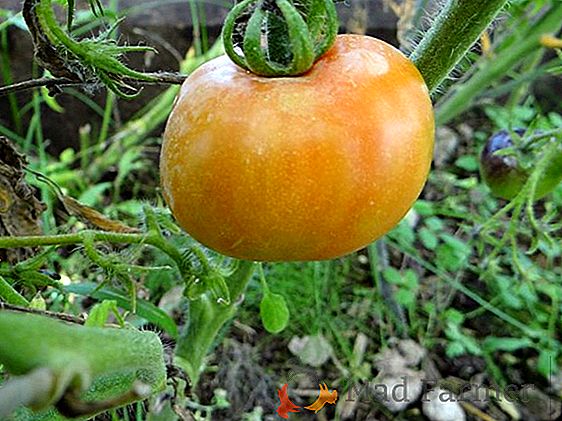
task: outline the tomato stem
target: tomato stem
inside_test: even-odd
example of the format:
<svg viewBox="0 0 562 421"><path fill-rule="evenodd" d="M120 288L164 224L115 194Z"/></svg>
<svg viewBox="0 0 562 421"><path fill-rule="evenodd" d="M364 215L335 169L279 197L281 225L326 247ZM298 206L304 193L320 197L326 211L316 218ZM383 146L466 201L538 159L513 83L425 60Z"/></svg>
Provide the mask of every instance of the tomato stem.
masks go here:
<svg viewBox="0 0 562 421"><path fill-rule="evenodd" d="M425 35L410 57L423 75L430 92L434 92L479 38L482 33L507 3L509 0L447 0L441 11L432 24L431 28Z"/></svg>
<svg viewBox="0 0 562 421"><path fill-rule="evenodd" d="M535 23L511 42L509 47L498 52L493 59L481 63L478 71L469 79L456 87L452 94L445 97L437 104L436 113L436 123L440 125L446 124L473 105L477 96L486 88L505 75L521 61L541 47L540 41L542 34L556 32L560 29L562 20L562 3L552 5L550 9ZM418 54L416 63L424 76L429 78L433 71L427 61L432 59L430 54L423 52L423 58Z"/></svg>
<svg viewBox="0 0 562 421"><path fill-rule="evenodd" d="M256 263L247 261L240 261L236 271L226 279L231 299L229 305L220 305L212 300L211 295L207 294L196 300L190 302L188 317L188 323L178 339L175 354L175 363L187 373L194 388L197 384L201 373L205 365L204 360L211 349L221 329L234 315L240 303L239 299L245 290L255 271Z"/></svg>
<svg viewBox="0 0 562 421"><path fill-rule="evenodd" d="M12 375L31 375L12 380L33 384L41 390L29 390L33 410L43 410L64 400L64 408L68 416L91 415L115 406L120 406L146 397L146 393L161 391L165 387L166 373L162 343L154 332L124 329L89 327L57 321L45 316L0 310L0 361ZM0 418L4 419L5 412L11 412L14 406L1 397L10 392L10 387L0 390ZM141 395L135 393L137 380L149 387ZM40 378L44 380L38 384L37 370L43 370ZM82 397L89 402L81 401Z"/></svg>

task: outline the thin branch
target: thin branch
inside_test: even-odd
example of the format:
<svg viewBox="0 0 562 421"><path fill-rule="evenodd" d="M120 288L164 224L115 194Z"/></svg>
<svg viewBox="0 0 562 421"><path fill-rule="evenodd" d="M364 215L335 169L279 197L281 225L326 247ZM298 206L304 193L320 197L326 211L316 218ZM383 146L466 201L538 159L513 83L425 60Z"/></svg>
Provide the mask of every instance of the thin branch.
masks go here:
<svg viewBox="0 0 562 421"><path fill-rule="evenodd" d="M53 318L67 322L78 324L84 324L85 322L84 318L74 316L67 314L48 311L18 306L10 304L0 301L0 310L7 310L35 314L49 317Z"/></svg>
<svg viewBox="0 0 562 421"><path fill-rule="evenodd" d="M63 77L56 78L44 77L46 78L33 79L16 83L14 84L0 87L0 97L15 93L34 89L39 87L56 88L60 88L79 85L91 85L92 83L86 82L79 80L75 80ZM156 78L154 81L143 81L125 78L123 81L128 84L137 85L165 85L182 84L188 76L178 73L158 72L160 73L146 73L146 75Z"/></svg>

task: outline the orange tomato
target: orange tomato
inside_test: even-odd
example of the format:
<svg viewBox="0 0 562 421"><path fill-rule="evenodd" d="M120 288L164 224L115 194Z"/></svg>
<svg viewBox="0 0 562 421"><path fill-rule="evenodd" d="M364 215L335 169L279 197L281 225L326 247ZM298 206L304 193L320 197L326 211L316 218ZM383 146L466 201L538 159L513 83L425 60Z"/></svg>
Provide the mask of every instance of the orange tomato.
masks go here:
<svg viewBox="0 0 562 421"><path fill-rule="evenodd" d="M166 127L160 167L164 196L179 224L194 238L210 248L226 255L242 259L266 261L299 261L335 258L360 249L391 230L409 210L423 188L431 164L434 135L434 118L427 88L418 70L402 53L385 42L367 36L341 35L331 49L304 75L299 77L265 78L244 71L223 55L200 67L185 82Z"/></svg>

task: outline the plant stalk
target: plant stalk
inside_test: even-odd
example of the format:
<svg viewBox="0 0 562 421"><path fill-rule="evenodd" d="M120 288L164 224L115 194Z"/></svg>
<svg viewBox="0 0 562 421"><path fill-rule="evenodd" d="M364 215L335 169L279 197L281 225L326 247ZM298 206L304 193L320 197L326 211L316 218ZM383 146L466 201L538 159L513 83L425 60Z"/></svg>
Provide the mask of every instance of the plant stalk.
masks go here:
<svg viewBox="0 0 562 421"><path fill-rule="evenodd" d="M433 93L451 72L497 15L508 2L508 0L448 0L432 24L431 28L425 35L410 57L420 71L429 89Z"/></svg>
<svg viewBox="0 0 562 421"><path fill-rule="evenodd" d="M120 244L147 244L159 249L170 257L177 264L179 271L183 273L183 258L180 252L172 245L164 240L156 233L146 233L134 234L89 230L85 230L78 233L72 234L33 236L5 237L0 237L0 249L18 248L48 246L56 246L82 244L88 239L94 242L104 242Z"/></svg>
<svg viewBox="0 0 562 421"><path fill-rule="evenodd" d="M243 293L255 270L256 263L248 261L240 261L237 270L230 276L226 280L230 293L231 303L227 305L218 303L212 300L210 294L206 294L198 300L189 301L188 322L178 340L175 353L175 363L187 373L194 387L197 385L201 373L204 367L204 359L211 349L221 329L234 315L240 303L239 298Z"/></svg>
<svg viewBox="0 0 562 421"><path fill-rule="evenodd" d="M457 86L436 108L436 122L441 125L445 124L466 110L474 103L474 99L487 87L510 71L515 65L541 47L540 39L543 34L556 32L560 29L562 20L562 2L551 8L543 17L515 42L508 48L500 52L492 59L484 63L477 73L465 82Z"/></svg>
<svg viewBox="0 0 562 421"><path fill-rule="evenodd" d="M0 362L12 375L26 375L35 372L38 368L47 370L52 379L44 382L48 387L42 394L35 391L33 398L42 397L31 402L33 410L43 410L65 398L77 399L75 403L111 401L116 396L127 396L140 398L135 394L127 393L136 390L135 382L140 382L149 387L147 393L160 391L164 388L166 380L166 369L161 341L155 333L133 329L124 329L89 327L57 321L47 317L26 313L20 313L3 310L0 314ZM7 392L0 389L0 396ZM122 405L129 402L115 401Z"/></svg>

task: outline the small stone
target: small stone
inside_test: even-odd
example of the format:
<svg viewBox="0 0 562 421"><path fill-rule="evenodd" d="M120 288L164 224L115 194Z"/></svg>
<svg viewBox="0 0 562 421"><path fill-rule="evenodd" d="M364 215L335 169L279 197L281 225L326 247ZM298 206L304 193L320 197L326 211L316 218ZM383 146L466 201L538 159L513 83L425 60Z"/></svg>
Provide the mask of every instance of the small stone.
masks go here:
<svg viewBox="0 0 562 421"><path fill-rule="evenodd" d="M302 362L313 367L319 367L328 361L332 355L333 351L331 345L323 335L316 335L314 336L306 336L302 338L296 337L296 336L292 338L288 346L290 352L299 357Z"/></svg>
<svg viewBox="0 0 562 421"><path fill-rule="evenodd" d="M453 158L460 142L458 134L453 130L445 126L436 128L436 144L440 146L435 149L434 160L434 164L436 168L442 168L447 162Z"/></svg>
<svg viewBox="0 0 562 421"><path fill-rule="evenodd" d="M381 374L388 375L397 374L403 372L407 367L407 361L399 352L394 349L386 348L380 352L375 356L375 360L374 364L377 369Z"/></svg>
<svg viewBox="0 0 562 421"><path fill-rule="evenodd" d="M562 403L559 398L548 395L536 387L532 385L526 389L521 399L524 405L524 410L529 413L525 418L533 417L535 419L543 421L558 420L562 415Z"/></svg>
<svg viewBox="0 0 562 421"><path fill-rule="evenodd" d="M400 375L385 376L376 380L375 384L371 386L373 395L380 402L390 411L394 413L405 410L410 404L417 401L421 395L423 387L422 376L420 372L410 370Z"/></svg>
<svg viewBox="0 0 562 421"><path fill-rule="evenodd" d="M489 393L485 387L481 387L477 385L469 390L464 391L459 397L459 400L463 402L468 402L473 405L482 410L487 408L489 400Z"/></svg>
<svg viewBox="0 0 562 421"><path fill-rule="evenodd" d="M398 341L398 349L402 355L405 359L407 364L412 367L418 366L426 355L426 351L423 347L413 340L408 339Z"/></svg>
<svg viewBox="0 0 562 421"><path fill-rule="evenodd" d="M425 416L432 421L466 421L466 415L458 401L458 398L451 392L444 389L437 388L430 391L424 396L422 410Z"/></svg>

